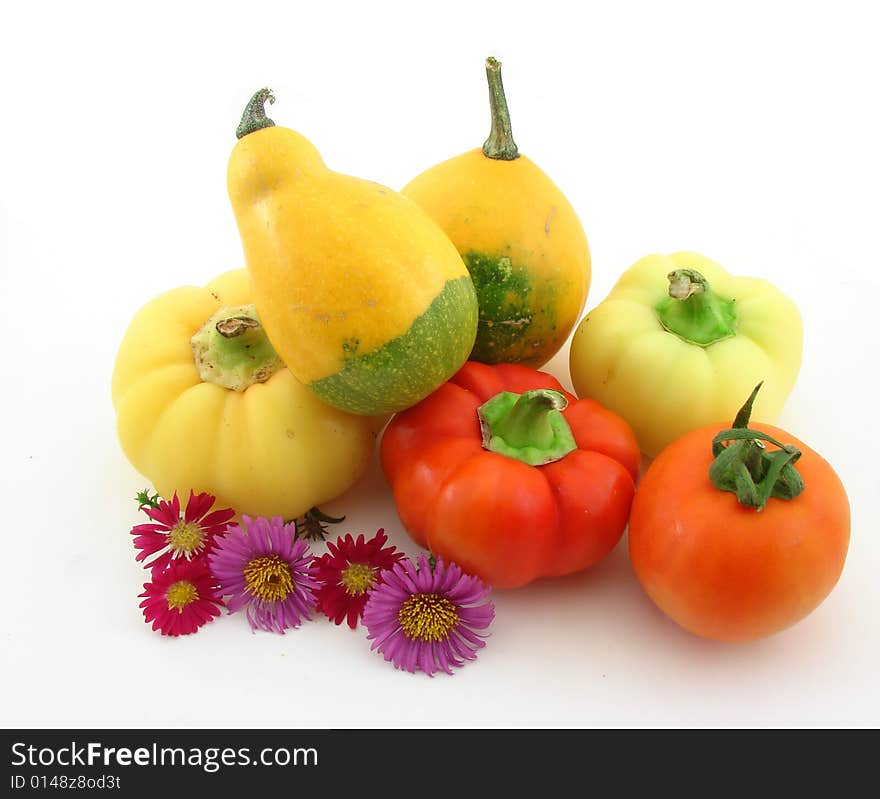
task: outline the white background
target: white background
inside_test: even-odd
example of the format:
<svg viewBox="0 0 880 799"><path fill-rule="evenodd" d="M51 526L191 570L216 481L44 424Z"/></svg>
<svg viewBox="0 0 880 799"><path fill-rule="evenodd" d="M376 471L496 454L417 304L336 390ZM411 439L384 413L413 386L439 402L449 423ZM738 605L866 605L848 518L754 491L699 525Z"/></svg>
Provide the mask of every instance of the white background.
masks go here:
<svg viewBox="0 0 880 799"><path fill-rule="evenodd" d="M854 3L454 3L149 3L17 4L4 9L0 61L0 237L3 354L0 722L4 726L668 726L872 725L880 723L878 469L878 150L876 34L866 9ZM769 640L737 647L698 640L663 618L640 591L623 545L590 572L495 595L497 622L480 659L450 678L396 673L357 633L319 621L282 636L250 633L243 617L223 617L194 636L170 640L149 632L136 605L144 574L134 562L129 527L140 520L132 497L146 482L125 462L115 438L109 383L116 348L131 315L145 300L173 286L202 283L243 261L225 186L225 170L241 109L254 90L268 84L278 95L271 116L311 138L332 168L399 187L431 164L481 144L489 129L483 58L501 58L517 143L568 193L591 239L594 275L588 308L598 304L624 269L647 252L702 251L735 273L767 276L798 302L807 326L803 369L780 422L832 461L847 487L852 505L852 543L843 577L831 597L802 624ZM372 533L379 525L412 554L417 551L401 528L376 463L360 485L325 510L349 515L344 529ZM566 357L556 357L548 369L568 383Z"/></svg>

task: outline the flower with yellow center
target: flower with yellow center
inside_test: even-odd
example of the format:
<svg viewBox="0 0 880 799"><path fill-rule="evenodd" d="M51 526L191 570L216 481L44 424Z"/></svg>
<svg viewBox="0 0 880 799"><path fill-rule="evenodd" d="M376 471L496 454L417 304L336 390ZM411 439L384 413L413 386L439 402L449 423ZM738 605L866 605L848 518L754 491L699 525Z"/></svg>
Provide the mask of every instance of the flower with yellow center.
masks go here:
<svg viewBox="0 0 880 799"><path fill-rule="evenodd" d="M215 549L207 555L212 572L219 583L222 594L228 596L227 607L231 613L244 608L251 628L283 633L286 629L298 627L304 618L309 618L315 603L313 592L318 586L312 575L312 557L306 541L296 537L296 523L285 524L281 518L249 517L242 514L242 524L230 527L227 534L218 539Z"/></svg>
<svg viewBox="0 0 880 799"><path fill-rule="evenodd" d="M389 570L382 573L382 579L373 589L364 609L363 618L373 649L379 651L398 668L413 672L420 670L431 676L439 670L452 674L452 669L476 658L477 651L485 645L486 630L494 617L494 607L488 599L489 590L477 577L464 574L459 566L453 563L446 565L441 558L435 559L421 556L415 565L409 558L398 562Z"/></svg>
<svg viewBox="0 0 880 799"><path fill-rule="evenodd" d="M379 529L375 536L367 540L363 534L359 534L355 540L350 533L339 537L335 542L327 541L327 553L316 559L314 573L320 587L316 595L318 610L337 624L346 621L351 629L355 629L358 625L369 595L377 583L381 582L381 575L405 556L393 546L386 546L387 538L384 529Z"/></svg>
<svg viewBox="0 0 880 799"><path fill-rule="evenodd" d="M270 603L285 599L293 589L293 581L289 564L276 554L253 559L244 567L244 576L248 590L257 598L264 602Z"/></svg>
<svg viewBox="0 0 880 799"><path fill-rule="evenodd" d="M157 577L174 561L179 559L193 560L210 551L216 536L224 534L228 523L235 513L232 509L212 509L215 498L207 493L195 494L192 490L183 513L177 493L168 501L149 496L146 491L138 495L141 510L151 519L150 523L136 525L132 530L135 547L138 551L137 561L146 561L145 566L153 570L153 576Z"/></svg>
<svg viewBox="0 0 880 799"><path fill-rule="evenodd" d="M341 571L340 578L347 594L351 596L359 596L365 593L372 585L376 577L376 569L367 564L359 563L353 563Z"/></svg>
<svg viewBox="0 0 880 799"><path fill-rule="evenodd" d="M440 642L447 639L450 632L459 622L459 616L453 603L448 599L437 594L417 594L406 600L398 612L398 621L405 635L412 640Z"/></svg>
<svg viewBox="0 0 880 799"><path fill-rule="evenodd" d="M199 628L219 615L223 602L217 591L216 581L210 573L204 556L191 560L182 558L173 560L161 574L153 576L152 580L144 585L140 606L143 610L145 621L152 624L152 629L170 637L195 633Z"/></svg>
<svg viewBox="0 0 880 799"><path fill-rule="evenodd" d="M185 580L181 580L170 585L165 594L169 610L176 610L181 614L184 608L199 599L198 591L196 587L192 582Z"/></svg>
<svg viewBox="0 0 880 799"><path fill-rule="evenodd" d="M181 521L171 528L167 535L169 545L176 556L192 557L204 549L206 536L200 527L192 522Z"/></svg>

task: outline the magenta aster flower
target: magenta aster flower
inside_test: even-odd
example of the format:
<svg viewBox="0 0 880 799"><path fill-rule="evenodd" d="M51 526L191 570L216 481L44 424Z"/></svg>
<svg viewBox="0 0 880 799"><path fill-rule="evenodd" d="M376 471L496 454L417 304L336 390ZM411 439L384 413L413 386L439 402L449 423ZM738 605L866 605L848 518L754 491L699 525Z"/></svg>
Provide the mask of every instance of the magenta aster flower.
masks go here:
<svg viewBox="0 0 880 799"><path fill-rule="evenodd" d="M152 629L165 635L174 636L192 634L220 613L219 608L223 603L216 590L216 585L203 558L192 560L179 559L172 561L160 575L153 575L153 579L144 585L144 593L140 594L144 599L140 604L147 623L152 622Z"/></svg>
<svg viewBox="0 0 880 799"><path fill-rule="evenodd" d="M295 523L285 524L279 516L269 519L262 517L252 518L242 515L243 524L229 527L227 533L217 539L215 549L208 556L211 571L219 583L221 595L230 597L227 604L230 614L244 608L251 628L283 633L285 629L298 627L304 618L310 618L315 602L313 591L318 587L310 571L312 558L306 541L296 538Z"/></svg>
<svg viewBox="0 0 880 799"><path fill-rule="evenodd" d="M396 667L413 673L419 669L431 676L440 669L452 675L452 666L462 666L466 660L476 660L476 652L485 645L486 634L475 631L487 629L494 617L494 605L487 599L489 591L478 578L463 574L459 566L451 563L447 566L439 558L433 569L427 557L421 555L417 567L408 559L400 562L382 575L383 581L372 590L363 613L363 622L368 630L368 639L373 640L372 649L382 652L386 661L392 661Z"/></svg>
<svg viewBox="0 0 880 799"><path fill-rule="evenodd" d="M175 559L183 558L190 560L211 551L216 536L224 532L228 522L236 513L231 509L219 509L209 513L216 498L206 493L195 494L191 491L183 517L180 512L180 502L175 491L171 501L159 500L156 507L142 504L141 508L154 522L137 525L131 529L135 548L139 550L136 560L140 562L152 557L144 568L152 568L154 579Z"/></svg>
<svg viewBox="0 0 880 799"><path fill-rule="evenodd" d="M313 572L320 586L316 594L317 609L338 625L345 619L352 630L356 628L371 590L381 579L381 573L389 569L405 556L394 547L383 547L388 540L383 528L366 542L362 533L355 541L350 534L338 538L336 543L327 542L329 553L315 559Z"/></svg>

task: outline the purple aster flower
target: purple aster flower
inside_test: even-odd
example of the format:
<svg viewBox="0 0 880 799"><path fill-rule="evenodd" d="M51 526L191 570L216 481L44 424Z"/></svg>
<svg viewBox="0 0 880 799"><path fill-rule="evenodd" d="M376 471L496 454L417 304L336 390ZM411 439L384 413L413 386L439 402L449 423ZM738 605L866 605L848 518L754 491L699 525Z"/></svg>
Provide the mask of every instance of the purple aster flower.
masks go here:
<svg viewBox="0 0 880 799"><path fill-rule="evenodd" d="M451 563L447 566L439 558L433 569L427 557L421 555L417 567L408 559L395 564L391 570L382 573L382 583L375 586L365 607L362 620L368 631L368 639L373 640L372 649L377 649L398 668L413 672L419 669L431 676L440 669L452 675L452 666L463 666L466 660L476 660L476 651L484 646L486 634L475 631L487 629L494 617L494 606L487 598L490 590L477 578L463 573L459 566Z"/></svg>
<svg viewBox="0 0 880 799"><path fill-rule="evenodd" d="M211 570L220 587L220 594L231 597L226 603L230 613L246 608L247 618L252 628L283 633L285 629L298 627L304 618L309 619L315 604L313 592L318 586L311 574L312 557L304 540L295 538L295 523L285 524L281 518L250 517L242 515L242 525L230 526L226 534L216 540L215 550L208 555Z"/></svg>

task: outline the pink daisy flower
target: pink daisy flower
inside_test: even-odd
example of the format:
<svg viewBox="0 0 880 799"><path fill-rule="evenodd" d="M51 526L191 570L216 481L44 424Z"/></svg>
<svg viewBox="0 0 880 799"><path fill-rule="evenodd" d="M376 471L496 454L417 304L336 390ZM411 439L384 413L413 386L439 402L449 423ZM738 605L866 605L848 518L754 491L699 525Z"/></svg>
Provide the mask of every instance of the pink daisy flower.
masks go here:
<svg viewBox="0 0 880 799"><path fill-rule="evenodd" d="M382 575L383 582L374 588L364 608L363 621L368 630L368 639L373 641L371 648L380 652L398 668L413 672L419 669L431 676L440 669L452 675L452 666L463 666L466 660L475 660L477 651L484 646L486 634L477 632L488 628L494 617L494 605L487 599L489 591L478 578L464 574L458 566L452 563L447 566L439 558L433 568L427 557L421 555L417 567L408 559L398 563Z"/></svg>
<svg viewBox="0 0 880 799"><path fill-rule="evenodd" d="M181 558L191 560L210 551L213 546L215 537L225 531L228 522L236 513L231 509L220 509L210 512L215 500L214 496L204 493L195 494L191 490L183 517L180 512L180 502L175 491L171 501L159 500L156 507L142 505L141 508L154 522L134 526L131 531L138 554L136 560L140 562L152 558L144 567L152 569L155 578L174 560Z"/></svg>
<svg viewBox="0 0 880 799"><path fill-rule="evenodd" d="M229 527L227 533L216 540L215 548L208 556L211 571L219 584L221 594L230 597L227 604L230 614L244 608L251 628L283 633L285 629L295 628L311 616L315 603L313 592L318 586L311 574L310 568L313 560L306 541L297 538L295 523L285 524L279 516L268 519L262 517L252 518L242 515L243 524Z"/></svg>
<svg viewBox="0 0 880 799"><path fill-rule="evenodd" d="M338 625L345 619L352 630L356 628L371 590L382 579L380 575L406 556L394 547L383 547L388 540L383 528L372 537L366 542L362 533L355 541L350 534L338 538L336 543L327 542L329 552L315 559L313 572L320 585L316 595L317 609Z"/></svg>
<svg viewBox="0 0 880 799"><path fill-rule="evenodd" d="M140 594L144 599L140 604L147 624L152 622L152 629L164 635L175 636L191 634L218 615L222 600L217 594L216 585L204 560L200 558L193 560L175 560L159 575L154 574L152 580L144 585L144 593Z"/></svg>

